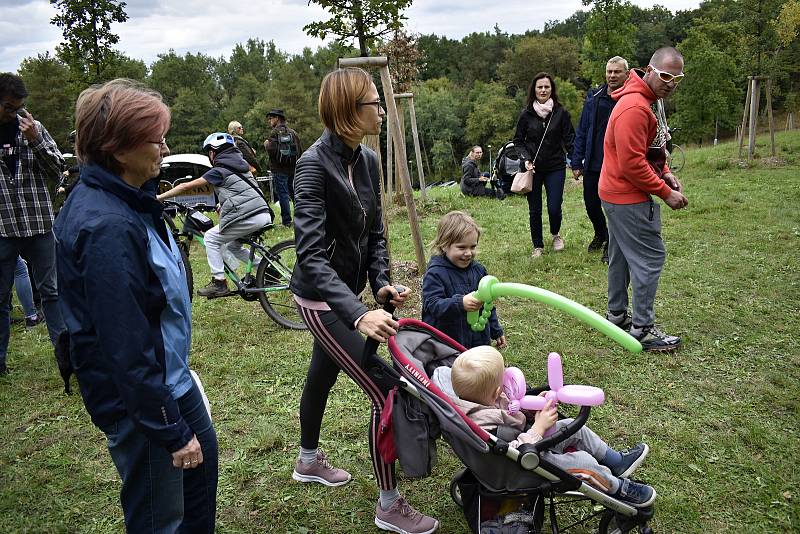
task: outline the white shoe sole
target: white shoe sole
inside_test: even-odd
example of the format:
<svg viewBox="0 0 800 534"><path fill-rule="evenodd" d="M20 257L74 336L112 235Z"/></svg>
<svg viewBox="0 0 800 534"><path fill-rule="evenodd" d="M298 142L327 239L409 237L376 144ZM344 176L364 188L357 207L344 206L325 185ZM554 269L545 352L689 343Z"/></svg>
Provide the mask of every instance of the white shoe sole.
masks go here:
<svg viewBox="0 0 800 534"><path fill-rule="evenodd" d="M379 528L383 530L397 533L402 534L431 534L439 528L439 524L438 519L433 528L426 531L412 532L404 530L396 526L381 520L376 516L374 520L375 525Z"/></svg>
<svg viewBox="0 0 800 534"><path fill-rule="evenodd" d="M623 472L619 476L619 478L627 478L641 465L648 454L650 449L648 445L645 442L643 453L638 457L636 461Z"/></svg>
<svg viewBox="0 0 800 534"><path fill-rule="evenodd" d="M299 482L308 483L316 482L330 487L336 487L341 486L346 484L352 480L352 476L349 476L346 480L339 482L331 482L321 477L305 475L300 474L295 470L292 475L293 479Z"/></svg>

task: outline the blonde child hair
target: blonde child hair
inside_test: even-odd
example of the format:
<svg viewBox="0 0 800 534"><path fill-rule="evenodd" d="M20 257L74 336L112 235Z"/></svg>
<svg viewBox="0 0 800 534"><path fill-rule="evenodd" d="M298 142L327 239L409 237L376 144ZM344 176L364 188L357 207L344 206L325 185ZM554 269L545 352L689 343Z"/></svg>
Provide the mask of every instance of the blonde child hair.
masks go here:
<svg viewBox="0 0 800 534"><path fill-rule="evenodd" d="M452 366L451 378L454 391L461 399L485 405L493 405L496 399L498 388L502 387L504 368L504 358L494 347L483 345L467 350L457 357Z"/></svg>
<svg viewBox="0 0 800 534"><path fill-rule="evenodd" d="M430 252L435 255L443 255L446 248L461 240L464 236L471 232L475 232L480 239L481 230L473 218L468 214L462 211L451 211L442 217L439 221L437 227L437 234L435 239L430 245Z"/></svg>

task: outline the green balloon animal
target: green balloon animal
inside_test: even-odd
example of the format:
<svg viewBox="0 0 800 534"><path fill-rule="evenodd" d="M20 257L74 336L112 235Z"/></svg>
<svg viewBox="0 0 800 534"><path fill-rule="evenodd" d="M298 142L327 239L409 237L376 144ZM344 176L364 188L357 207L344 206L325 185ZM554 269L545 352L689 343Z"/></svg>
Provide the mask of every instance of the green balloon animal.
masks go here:
<svg viewBox="0 0 800 534"><path fill-rule="evenodd" d="M607 336L631 352L638 353L642 351L642 347L639 341L626 332L593 311L565 297L547 290L533 286L515 283L502 283L494 276L488 275L483 277L479 283L478 290L471 295L485 303L480 311L467 312L467 320L473 331L481 331L485 328L494 305L493 301L498 298L512 296L528 298L547 304L568 313Z"/></svg>

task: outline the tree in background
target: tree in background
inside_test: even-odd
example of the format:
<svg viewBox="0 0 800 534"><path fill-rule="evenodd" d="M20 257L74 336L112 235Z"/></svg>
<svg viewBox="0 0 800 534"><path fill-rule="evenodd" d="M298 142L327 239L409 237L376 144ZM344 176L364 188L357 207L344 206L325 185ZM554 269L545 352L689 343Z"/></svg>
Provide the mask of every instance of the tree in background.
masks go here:
<svg viewBox="0 0 800 534"><path fill-rule="evenodd" d="M117 0L50 0L50 4L58 9L60 13L51 19L51 23L61 28L64 40L56 49L57 57L67 65L74 80L83 86L108 80L111 76L106 71L118 57L112 46L119 41L118 35L112 33L110 27L113 22L124 22L129 18L124 9L126 4Z"/></svg>
<svg viewBox="0 0 800 534"><path fill-rule="evenodd" d="M469 99L472 107L466 122L466 140L468 145L478 144L482 145L489 144L498 147L503 145L513 138L515 123L522 107L521 100L509 96L503 84L495 82L486 83L477 81L469 95Z"/></svg>
<svg viewBox="0 0 800 534"><path fill-rule="evenodd" d="M585 32L582 54L583 75L594 84L604 83L605 66L609 58L618 55L627 58L633 57L636 40L636 27L631 21L632 10L630 2L617 0L582 0L584 6L593 5L590 15L584 26Z"/></svg>
<svg viewBox="0 0 800 534"><path fill-rule="evenodd" d="M217 61L201 53L196 54L188 53L180 57L171 49L168 53L158 55L159 59L152 64L149 85L163 95L165 102L172 108L172 125L169 135L170 147L173 152L200 152L202 140L211 132L225 129L220 116L221 105L224 95L219 83L216 71Z"/></svg>
<svg viewBox="0 0 800 534"><path fill-rule="evenodd" d="M715 41L709 38L710 32L696 28L689 31L687 38L679 44L678 48L686 59L685 66L686 79L675 96L676 112L671 121L672 125L682 128L685 137L700 144L704 140L714 135L717 122L721 128L734 128L738 120L741 91L735 82L737 77L737 67L734 60L716 46Z"/></svg>
<svg viewBox="0 0 800 534"><path fill-rule="evenodd" d="M526 92L533 77L536 73L543 71L561 79L576 80L579 74L580 62L579 43L573 39L565 37L550 37L535 35L520 39L513 47L505 51L505 59L498 69L499 78L509 87L513 87L517 91Z"/></svg>
<svg viewBox="0 0 800 534"><path fill-rule="evenodd" d="M346 44L354 38L357 42L361 56L369 56L368 47L378 38L401 29L403 21L407 19L401 12L410 6L413 0L309 0L309 4L313 3L319 5L330 13L332 17L326 21L313 22L304 26L303 30L310 36L324 39L329 35L334 35L339 43Z"/></svg>
<svg viewBox="0 0 800 534"><path fill-rule="evenodd" d="M453 82L446 78L437 78L420 83L414 88L416 113L423 146L431 147L431 154L434 169L438 172L450 172L460 163L454 156L457 148L460 152L461 146L466 145L464 141L464 119L469 111L469 103L464 92L456 88ZM460 145L454 148L454 143Z"/></svg>
<svg viewBox="0 0 800 534"><path fill-rule="evenodd" d="M396 93L402 93L410 91L413 84L417 78L420 68L424 66L424 57L417 44L417 36L405 33L401 29L394 33L393 38L385 43L379 49L380 54L389 57L389 68Z"/></svg>

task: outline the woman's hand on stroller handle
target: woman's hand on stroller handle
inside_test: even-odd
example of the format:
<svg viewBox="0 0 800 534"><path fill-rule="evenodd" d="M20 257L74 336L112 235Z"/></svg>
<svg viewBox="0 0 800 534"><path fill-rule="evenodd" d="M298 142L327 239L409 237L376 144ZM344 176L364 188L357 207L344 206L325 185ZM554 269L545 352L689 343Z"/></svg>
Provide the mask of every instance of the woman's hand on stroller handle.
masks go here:
<svg viewBox="0 0 800 534"><path fill-rule="evenodd" d="M376 295L376 299L378 303L383 305L385 311L389 312L390 314L394 312L395 307L401 307L405 302L411 292L410 288L397 284L393 285L389 284L379 289Z"/></svg>
<svg viewBox="0 0 800 534"><path fill-rule="evenodd" d="M395 334L399 325L395 320L390 313L385 310L371 310L362 316L358 323L357 328L361 333L378 342L386 342L388 338Z"/></svg>

